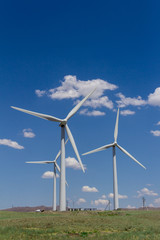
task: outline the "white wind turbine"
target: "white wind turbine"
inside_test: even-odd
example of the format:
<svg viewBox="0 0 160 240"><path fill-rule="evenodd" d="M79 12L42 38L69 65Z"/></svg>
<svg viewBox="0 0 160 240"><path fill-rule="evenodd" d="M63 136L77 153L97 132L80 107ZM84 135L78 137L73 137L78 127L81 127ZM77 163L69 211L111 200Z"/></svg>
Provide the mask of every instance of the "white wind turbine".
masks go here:
<svg viewBox="0 0 160 240"><path fill-rule="evenodd" d="M85 172L84 168L75 143L74 139L70 130L67 124L67 122L78 110L81 106L90 96L95 90L95 89L92 91L75 106L68 114L65 119L56 118L56 117L49 115L39 113L11 106L13 108L20 111L33 115L37 117L51 121L57 122L61 123L59 125L61 128L61 166L60 185L60 211L66 211L66 197L65 178L65 128L69 139L71 143L78 160L83 172Z"/></svg>
<svg viewBox="0 0 160 240"><path fill-rule="evenodd" d="M52 164L53 162L53 211L56 211L56 204L57 206L56 201L56 168L60 174L61 173L60 168L57 163L57 159L58 159L61 153L61 151L59 151L56 157L53 161L30 161L25 163L36 164ZM68 141L68 138L67 141L66 140L65 145ZM68 186L67 182L66 183Z"/></svg>
<svg viewBox="0 0 160 240"><path fill-rule="evenodd" d="M96 149L83 154L81 155L86 155L92 153L104 150L111 147L113 148L113 184L114 200L114 208L115 210L119 208L118 194L118 190L117 175L116 158L116 154L115 147L118 147L121 151L127 155L141 166L145 169L146 169L140 162L136 160L136 159L117 143L118 131L119 112L119 108L117 112L117 117L115 126L114 137L114 142L110 144L106 145Z"/></svg>

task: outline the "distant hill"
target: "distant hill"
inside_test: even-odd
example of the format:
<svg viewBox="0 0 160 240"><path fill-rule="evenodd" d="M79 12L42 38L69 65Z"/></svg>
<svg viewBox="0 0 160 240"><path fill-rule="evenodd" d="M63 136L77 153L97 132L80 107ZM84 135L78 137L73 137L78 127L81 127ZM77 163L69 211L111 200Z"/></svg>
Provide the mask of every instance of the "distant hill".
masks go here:
<svg viewBox="0 0 160 240"><path fill-rule="evenodd" d="M48 207L41 205L43 206L28 207L30 206L22 207L14 207L6 209L0 210L1 211L8 211L23 212L35 212L36 210L45 211L52 211L52 207ZM160 207L155 208L153 207L147 207L143 208L142 207L138 208L121 208L118 210L127 211L131 211L146 210L160 210ZM57 210L59 211L59 206L57 206ZM78 210L75 207L74 211ZM83 209L85 210L89 210L89 209ZM93 209L90 209L90 211L91 210Z"/></svg>
<svg viewBox="0 0 160 240"><path fill-rule="evenodd" d="M37 206L33 207L25 206L27 207L14 207L6 209L0 210L3 211L9 211L24 212L34 212L39 209L39 210L43 211L47 211L52 210L52 207L41 206Z"/></svg>

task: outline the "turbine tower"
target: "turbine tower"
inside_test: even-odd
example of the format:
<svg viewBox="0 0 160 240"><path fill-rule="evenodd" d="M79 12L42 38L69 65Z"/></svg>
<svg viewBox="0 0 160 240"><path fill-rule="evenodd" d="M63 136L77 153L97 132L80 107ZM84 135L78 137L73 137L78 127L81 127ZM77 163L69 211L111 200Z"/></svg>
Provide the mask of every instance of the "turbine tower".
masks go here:
<svg viewBox="0 0 160 240"><path fill-rule="evenodd" d="M84 168L75 143L74 139L70 130L67 124L68 120L76 113L81 106L90 96L95 90L96 89L94 89L73 108L64 119L57 118L53 116L39 113L23 109L11 106L11 107L15 109L40 118L55 122L59 122L60 123L59 125L61 128L61 166L60 185L60 211L66 211L66 197L65 178L65 130L66 130L68 137L71 143L78 160L83 172L85 172Z"/></svg>
<svg viewBox="0 0 160 240"><path fill-rule="evenodd" d="M113 183L114 201L114 208L116 211L119 207L118 194L118 188L117 175L116 158L116 147L117 147L124 153L141 166L145 169L147 169L138 161L129 153L117 143L118 131L119 113L119 109L118 109L114 133L114 142L110 144L102 146L102 147L96 149L83 154L81 155L86 155L92 153L104 150L111 147L113 148Z"/></svg>
<svg viewBox="0 0 160 240"><path fill-rule="evenodd" d="M53 174L54 172L53 177L53 211L56 211L56 204L57 206L56 201L56 168L59 172L60 173L61 173L60 168L57 163L57 159L58 159L61 153L61 151L59 151L56 157L53 161L30 161L25 163L36 164L52 164L53 162ZM65 145L68 141L68 138L67 141L66 140ZM68 186L67 182L66 183Z"/></svg>

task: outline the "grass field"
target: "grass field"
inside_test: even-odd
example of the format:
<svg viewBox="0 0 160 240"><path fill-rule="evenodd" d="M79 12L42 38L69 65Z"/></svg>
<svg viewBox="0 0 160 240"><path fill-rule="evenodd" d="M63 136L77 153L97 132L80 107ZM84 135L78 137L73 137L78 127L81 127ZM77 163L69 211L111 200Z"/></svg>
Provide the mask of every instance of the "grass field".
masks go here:
<svg viewBox="0 0 160 240"><path fill-rule="evenodd" d="M0 211L0 240L6 240L11 239L15 240L32 239L44 239L42 240L58 239L62 240L69 239L73 239L77 240L82 239L92 239L96 240L100 239L117 240L160 240L160 211L113 211L97 212L99 211L91 212L66 212L62 213L60 212L26 213L14 212Z"/></svg>

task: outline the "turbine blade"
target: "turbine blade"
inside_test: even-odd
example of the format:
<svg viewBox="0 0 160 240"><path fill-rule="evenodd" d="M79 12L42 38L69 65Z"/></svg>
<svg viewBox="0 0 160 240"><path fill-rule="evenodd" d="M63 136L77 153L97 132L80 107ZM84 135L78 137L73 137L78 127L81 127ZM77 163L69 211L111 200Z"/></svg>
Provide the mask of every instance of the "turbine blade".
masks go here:
<svg viewBox="0 0 160 240"><path fill-rule="evenodd" d="M58 155L57 153L56 157L54 161L56 162L59 157L61 153L61 150L59 150Z"/></svg>
<svg viewBox="0 0 160 240"><path fill-rule="evenodd" d="M59 172L60 174L61 172L61 171L59 166L55 161L55 165L57 169ZM67 186L69 187L68 183L66 182L68 181L65 181Z"/></svg>
<svg viewBox="0 0 160 240"><path fill-rule="evenodd" d="M69 186L67 182L66 180L65 182L67 186L68 188Z"/></svg>
<svg viewBox="0 0 160 240"><path fill-rule="evenodd" d="M16 110L21 111L34 116L44 119L51 121L60 122L64 121L63 120L52 116L50 115L43 114L31 111L16 107L11 106L11 108L16 109Z"/></svg>
<svg viewBox="0 0 160 240"><path fill-rule="evenodd" d="M57 155L54 161L58 161L57 160L59 157L61 153L61 150L60 150ZM65 143L65 145L66 145L69 139L67 139Z"/></svg>
<svg viewBox="0 0 160 240"><path fill-rule="evenodd" d="M65 143L66 145L69 140L68 138Z"/></svg>
<svg viewBox="0 0 160 240"><path fill-rule="evenodd" d="M53 161L29 161L31 162L27 162L25 163L38 164L46 164L53 163Z"/></svg>
<svg viewBox="0 0 160 240"><path fill-rule="evenodd" d="M118 129L119 115L119 108L118 108L116 121L114 135L114 141L117 142L118 133Z"/></svg>
<svg viewBox="0 0 160 240"><path fill-rule="evenodd" d="M68 138L69 138L73 148L78 160L81 167L83 171L84 172L85 172L82 162L77 149L74 139L70 130L67 124L65 126L67 132Z"/></svg>
<svg viewBox="0 0 160 240"><path fill-rule="evenodd" d="M90 151L82 154L83 155L91 154L92 153L104 150L108 148L113 147L113 144L110 144L103 146L96 149Z"/></svg>
<svg viewBox="0 0 160 240"><path fill-rule="evenodd" d="M57 169L59 172L60 174L61 171L59 166L55 161L55 165Z"/></svg>
<svg viewBox="0 0 160 240"><path fill-rule="evenodd" d="M123 148L117 144L117 147L123 152L127 155L137 163L145 169L147 168L144 166L138 161L129 153Z"/></svg>
<svg viewBox="0 0 160 240"><path fill-rule="evenodd" d="M84 98L70 111L66 118L67 121L76 113L81 106L90 96L96 89L96 88L93 90Z"/></svg>

